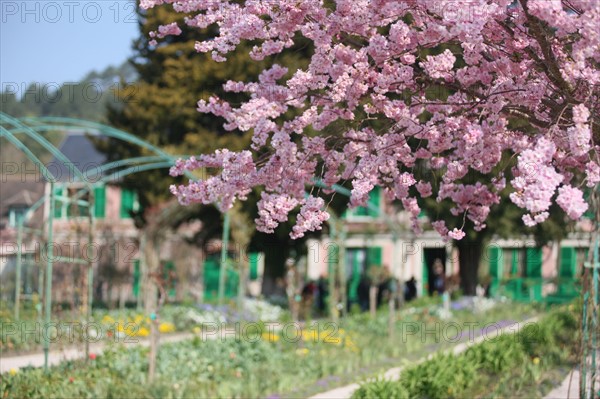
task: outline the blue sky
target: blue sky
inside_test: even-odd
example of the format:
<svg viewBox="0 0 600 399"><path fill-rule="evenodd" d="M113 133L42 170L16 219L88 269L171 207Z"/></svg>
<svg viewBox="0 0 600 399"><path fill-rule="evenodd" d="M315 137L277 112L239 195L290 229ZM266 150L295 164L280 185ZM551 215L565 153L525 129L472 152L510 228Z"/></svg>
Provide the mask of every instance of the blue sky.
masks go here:
<svg viewBox="0 0 600 399"><path fill-rule="evenodd" d="M75 82L81 79L91 70L99 71L110 65L119 65L132 54L131 45L138 32L138 28L135 11L135 1L129 0L24 0L0 0L0 79L3 89L9 84L26 87L32 81L51 83Z"/></svg>

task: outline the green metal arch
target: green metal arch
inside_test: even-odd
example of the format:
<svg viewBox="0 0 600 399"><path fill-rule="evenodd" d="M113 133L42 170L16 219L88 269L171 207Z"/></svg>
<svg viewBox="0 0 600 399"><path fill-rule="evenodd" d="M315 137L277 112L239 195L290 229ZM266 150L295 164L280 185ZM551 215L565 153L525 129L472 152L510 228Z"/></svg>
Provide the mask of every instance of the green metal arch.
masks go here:
<svg viewBox="0 0 600 399"><path fill-rule="evenodd" d="M49 248L46 270L45 297L51 299L46 301L44 310L46 323L50 323L51 313L52 269L54 258L51 243L52 242L54 198L54 185L57 179L40 160L16 135L24 134L33 139L56 158L65 164L69 168L70 162L62 152L42 136L40 132L55 130L89 129L103 136L115 138L144 148L156 155L131 158L108 163L101 166L99 170L103 173L113 172L102 177L97 181L106 182L121 178L127 175L143 171L170 167L174 165L179 156L171 155L157 147L126 132L103 124L74 118L50 117L42 117L17 119L4 113L0 112L0 137L4 137L39 167L50 184L50 193L45 195L26 210L24 217L18 217L18 239L17 264L15 291L15 317L19 319L20 278L21 250L22 243L21 239L25 220L49 199L51 204L48 218L47 239ZM94 201L94 194L93 185L76 167L71 167L71 171L85 186L68 202L83 203L87 204L89 221L89 240L92 241L94 218L92 212ZM88 322L91 315L92 295L91 283L93 278L92 263L88 260L88 278L88 306L85 318ZM45 369L48 370L48 357L50 345L49 339L44 339ZM79 200L87 191L89 195L89 202ZM193 181L194 175L190 172L186 171L185 175ZM86 342L86 356L89 351L89 347ZM128 167L117 171L114 170L123 167Z"/></svg>
<svg viewBox="0 0 600 399"><path fill-rule="evenodd" d="M22 123L17 119L3 113L0 113L0 122L7 122L27 135L39 143L54 156L66 165L69 165L69 160L52 144L33 129ZM47 173L46 177L52 177L52 180L57 180L55 176L49 172L49 171L30 150L23 145L16 144L18 142L22 144L14 135L11 131L3 127L2 128L0 137L6 137L21 150L34 162L38 163L39 166L43 166L43 170ZM84 184L89 185L84 176L78 169L72 167L72 171Z"/></svg>

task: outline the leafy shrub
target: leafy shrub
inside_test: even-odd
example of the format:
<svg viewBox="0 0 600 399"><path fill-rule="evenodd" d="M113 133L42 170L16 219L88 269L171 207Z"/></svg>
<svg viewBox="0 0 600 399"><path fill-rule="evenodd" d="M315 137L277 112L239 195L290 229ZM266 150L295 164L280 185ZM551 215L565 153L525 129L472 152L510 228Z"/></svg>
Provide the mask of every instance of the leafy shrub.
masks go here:
<svg viewBox="0 0 600 399"><path fill-rule="evenodd" d="M420 398L461 397L462 393L476 381L477 371L477 365L469 361L469 359L463 356L458 357L448 354L446 355L438 355L432 359L414 367L410 368L403 372L400 378L400 384L404 386L411 398Z"/></svg>
<svg viewBox="0 0 600 399"><path fill-rule="evenodd" d="M551 313L540 322L527 325L515 335L504 335L472 347L460 355L445 354L437 356L421 364L409 368L403 371L399 381L394 382L382 380L364 383L353 395L354 399L385 397L436 398L457 398L470 396L475 382L485 376L491 379L512 379L509 385L516 385L520 386L540 380L542 368L555 364L561 364L573 356L572 345L576 342L577 320L574 312L561 309ZM514 379L513 373L517 367L522 370Z"/></svg>
<svg viewBox="0 0 600 399"><path fill-rule="evenodd" d="M390 381L379 377L378 379L365 384L361 384L360 388L353 393L353 398L358 399L388 398L403 399L409 398L409 393L402 385L397 382Z"/></svg>

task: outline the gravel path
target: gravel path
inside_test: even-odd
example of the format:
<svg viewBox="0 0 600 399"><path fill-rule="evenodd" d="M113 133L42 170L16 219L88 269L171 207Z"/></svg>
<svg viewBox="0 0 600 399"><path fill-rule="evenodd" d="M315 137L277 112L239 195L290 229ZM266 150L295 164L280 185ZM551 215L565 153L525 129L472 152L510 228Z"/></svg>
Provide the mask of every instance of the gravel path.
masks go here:
<svg viewBox="0 0 600 399"><path fill-rule="evenodd" d="M567 376L560 385L554 389L545 396L544 399L580 399L579 392L580 375L578 370L574 368Z"/></svg>
<svg viewBox="0 0 600 399"><path fill-rule="evenodd" d="M42 367L44 364L44 352L40 352L31 354L16 356L5 356L0 353L0 374L10 371L12 369L18 370L18 369L30 366L35 367ZM51 350L49 354L49 365L55 365L67 360L71 360L80 359L85 357L85 349L83 346L79 347L72 347L61 350ZM189 333L164 335L160 337L160 343L176 342L192 338L195 334ZM102 353L105 347L110 344L104 343L90 344L90 353L98 354ZM140 345L145 347L149 346L149 339L140 339L139 343L124 344L135 346Z"/></svg>

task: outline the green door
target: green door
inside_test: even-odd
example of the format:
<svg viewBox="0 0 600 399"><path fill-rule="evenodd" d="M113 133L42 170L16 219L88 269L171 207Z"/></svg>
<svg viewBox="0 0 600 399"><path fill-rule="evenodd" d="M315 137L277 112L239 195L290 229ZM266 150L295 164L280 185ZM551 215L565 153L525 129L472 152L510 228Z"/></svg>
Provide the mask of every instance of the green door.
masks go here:
<svg viewBox="0 0 600 399"><path fill-rule="evenodd" d="M364 269L364 265L366 257L366 252L364 248L348 248L346 251L346 257L348 289L347 295L350 302L356 302L358 299L357 289Z"/></svg>
<svg viewBox="0 0 600 399"><path fill-rule="evenodd" d="M205 299L216 299L218 296L220 269L220 261L218 257L211 257L204 262L204 291ZM239 283L239 273L228 264L226 268L225 277L225 289L224 296L228 298L236 297Z"/></svg>
<svg viewBox="0 0 600 399"><path fill-rule="evenodd" d="M577 255L576 248L572 247L562 247L560 253L559 276L557 294L566 297L573 297L579 294L578 293L575 284L577 269Z"/></svg>
<svg viewBox="0 0 600 399"><path fill-rule="evenodd" d="M540 301L542 297L542 284L541 280L542 264L542 248L527 248L526 253L526 268L527 286L529 290L530 300Z"/></svg>
<svg viewBox="0 0 600 399"><path fill-rule="evenodd" d="M217 298L218 293L219 277L219 261L215 258L208 258L204 263L204 291L205 299L213 299Z"/></svg>

